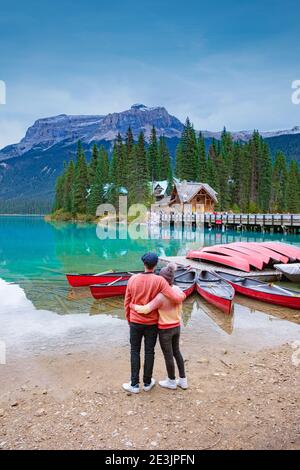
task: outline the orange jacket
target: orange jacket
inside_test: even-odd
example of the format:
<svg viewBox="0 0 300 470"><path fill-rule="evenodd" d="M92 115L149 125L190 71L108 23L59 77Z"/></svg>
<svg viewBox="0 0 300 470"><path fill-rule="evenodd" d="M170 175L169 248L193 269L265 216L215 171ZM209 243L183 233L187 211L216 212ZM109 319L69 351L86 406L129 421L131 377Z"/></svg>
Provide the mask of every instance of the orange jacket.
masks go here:
<svg viewBox="0 0 300 470"><path fill-rule="evenodd" d="M157 324L159 315L157 309L152 311L151 313L147 315L141 314L131 309L130 304L145 305L155 298L159 292L176 304L181 304L186 297L185 294L172 288L164 278L153 273L141 273L133 276L129 279L124 301L126 319L130 322L150 325Z"/></svg>

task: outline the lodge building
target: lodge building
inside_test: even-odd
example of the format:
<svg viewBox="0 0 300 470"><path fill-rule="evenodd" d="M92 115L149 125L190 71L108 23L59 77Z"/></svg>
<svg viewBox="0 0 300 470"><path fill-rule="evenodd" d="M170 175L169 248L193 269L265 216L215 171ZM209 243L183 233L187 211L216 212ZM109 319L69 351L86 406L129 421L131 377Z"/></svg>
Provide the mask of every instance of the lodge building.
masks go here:
<svg viewBox="0 0 300 470"><path fill-rule="evenodd" d="M167 182L159 181L153 184L153 194L158 205L163 206L167 209L172 210L172 208L183 212L186 206L190 206L193 213L195 213L200 205L203 212L213 212L218 201L216 191L211 186L206 183L191 182L183 181L180 182L174 179L174 185L172 189L170 197L166 197Z"/></svg>

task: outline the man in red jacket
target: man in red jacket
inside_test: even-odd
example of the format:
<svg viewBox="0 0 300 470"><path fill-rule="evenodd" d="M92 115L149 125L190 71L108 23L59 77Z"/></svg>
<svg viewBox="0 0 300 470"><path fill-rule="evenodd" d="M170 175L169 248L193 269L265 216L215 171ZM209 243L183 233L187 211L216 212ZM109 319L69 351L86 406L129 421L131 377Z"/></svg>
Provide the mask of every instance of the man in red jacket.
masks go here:
<svg viewBox="0 0 300 470"><path fill-rule="evenodd" d="M131 383L123 383L123 388L128 392L135 393L139 393L140 389L139 385L140 363L140 353L142 340L144 337L144 346L145 352L143 382L145 391L150 391L155 384L155 380L152 377L154 361L154 351L157 339L158 327L158 312L156 309L147 315L140 314L129 307L133 304L145 305L153 299L159 293L163 294L175 303L181 303L185 298L185 294L176 292L163 277L158 276L154 272L158 262L158 256L154 253L145 253L142 259L145 268L145 272L133 276L129 279L125 297L125 310L126 318L129 323L130 327L131 361Z"/></svg>

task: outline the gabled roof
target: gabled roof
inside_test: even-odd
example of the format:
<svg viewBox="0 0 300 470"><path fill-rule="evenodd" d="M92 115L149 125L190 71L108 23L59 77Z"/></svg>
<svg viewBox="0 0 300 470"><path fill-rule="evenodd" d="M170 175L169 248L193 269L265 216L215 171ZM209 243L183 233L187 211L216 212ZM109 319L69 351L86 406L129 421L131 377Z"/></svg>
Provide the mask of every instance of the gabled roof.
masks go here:
<svg viewBox="0 0 300 470"><path fill-rule="evenodd" d="M181 203L189 203L198 192L202 189L204 189L211 197L214 201L216 203L218 202L217 197L217 192L213 190L209 184L205 183L192 182L183 181L181 182L175 182L175 186Z"/></svg>
<svg viewBox="0 0 300 470"><path fill-rule="evenodd" d="M152 192L157 191L160 187L159 195L163 195L165 194L168 187L168 181L166 180L162 180L164 181L157 181L153 182L152 187Z"/></svg>

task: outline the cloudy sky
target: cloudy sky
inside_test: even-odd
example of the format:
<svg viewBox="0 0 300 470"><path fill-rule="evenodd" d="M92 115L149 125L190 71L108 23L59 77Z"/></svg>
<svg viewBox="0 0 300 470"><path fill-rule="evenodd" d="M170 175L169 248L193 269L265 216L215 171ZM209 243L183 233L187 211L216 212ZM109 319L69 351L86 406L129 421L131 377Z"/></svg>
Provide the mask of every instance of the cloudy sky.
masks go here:
<svg viewBox="0 0 300 470"><path fill-rule="evenodd" d="M19 141L27 129L37 118L64 113L71 114L103 114L127 109L136 101L151 106L162 105L183 121L188 115L197 129L220 130L224 125L230 130L254 129L267 130L289 128L300 124L300 105L291 104L292 82L300 79L299 58L300 54L299 5L295 0L212 1L191 0L187 2L173 0L115 0L111 2L100 0L59 0L46 1L34 0L6 2L0 0L0 80L5 80L7 91L7 104L0 106L0 147Z"/></svg>

